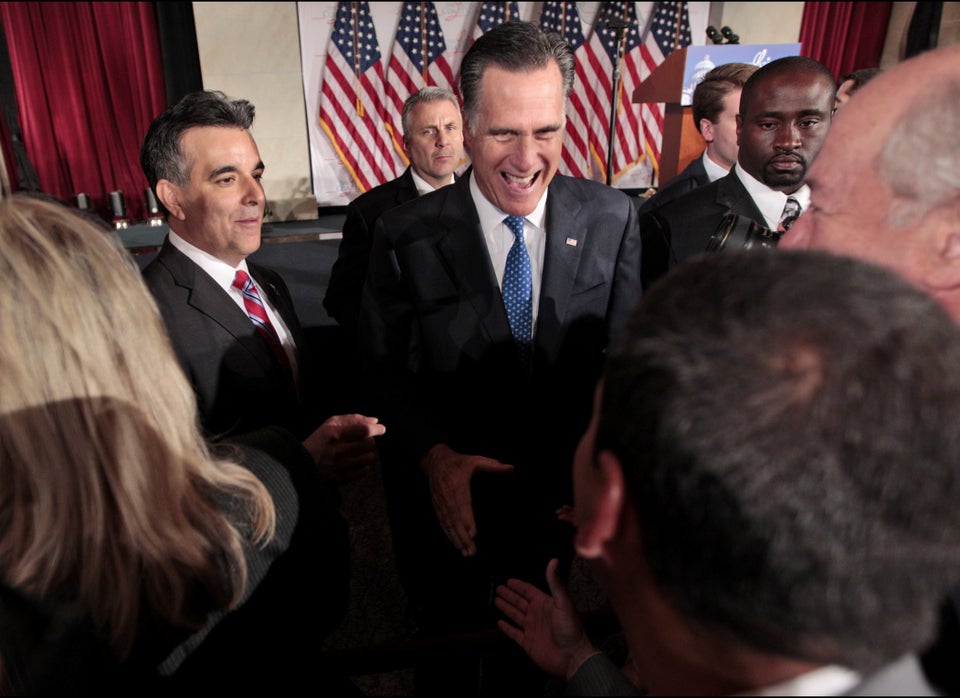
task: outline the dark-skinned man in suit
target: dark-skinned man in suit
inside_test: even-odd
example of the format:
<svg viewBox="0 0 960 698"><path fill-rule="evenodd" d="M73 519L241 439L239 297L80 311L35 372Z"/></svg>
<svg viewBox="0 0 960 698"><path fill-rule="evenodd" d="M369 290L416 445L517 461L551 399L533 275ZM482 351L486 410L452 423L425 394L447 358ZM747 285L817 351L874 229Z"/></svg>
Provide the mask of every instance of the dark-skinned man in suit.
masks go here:
<svg viewBox="0 0 960 698"><path fill-rule="evenodd" d="M819 152L831 121L835 104L835 84L833 76L825 66L810 58L791 56L773 61L757 70L744 84L737 121L739 153L737 163L728 175L641 216L640 225L644 251L643 286L647 288L670 268L706 250L726 214L736 214L772 231L779 228L790 205L791 210L784 223L785 229L809 204L809 188L805 186L806 171Z"/></svg>

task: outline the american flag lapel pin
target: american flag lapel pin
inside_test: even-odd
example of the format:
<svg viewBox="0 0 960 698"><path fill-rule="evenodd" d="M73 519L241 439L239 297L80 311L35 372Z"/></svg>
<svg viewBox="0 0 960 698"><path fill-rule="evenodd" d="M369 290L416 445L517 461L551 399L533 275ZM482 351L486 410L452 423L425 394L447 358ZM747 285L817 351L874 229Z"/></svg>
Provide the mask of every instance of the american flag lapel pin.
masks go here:
<svg viewBox="0 0 960 698"><path fill-rule="evenodd" d="M570 237L566 237L565 241L566 245L573 247L576 247L578 244L578 240L575 238Z"/></svg>

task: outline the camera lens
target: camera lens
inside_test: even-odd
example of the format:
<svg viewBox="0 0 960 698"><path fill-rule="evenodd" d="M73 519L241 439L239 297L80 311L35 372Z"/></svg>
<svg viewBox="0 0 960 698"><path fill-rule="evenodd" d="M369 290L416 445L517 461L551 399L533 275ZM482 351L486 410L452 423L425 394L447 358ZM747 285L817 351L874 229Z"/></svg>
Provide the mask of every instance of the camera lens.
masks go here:
<svg viewBox="0 0 960 698"><path fill-rule="evenodd" d="M770 230L750 219L733 213L729 213L724 216L709 242L706 248L706 252L717 252L727 248L738 249L749 249L755 247L776 247L781 236L779 232Z"/></svg>

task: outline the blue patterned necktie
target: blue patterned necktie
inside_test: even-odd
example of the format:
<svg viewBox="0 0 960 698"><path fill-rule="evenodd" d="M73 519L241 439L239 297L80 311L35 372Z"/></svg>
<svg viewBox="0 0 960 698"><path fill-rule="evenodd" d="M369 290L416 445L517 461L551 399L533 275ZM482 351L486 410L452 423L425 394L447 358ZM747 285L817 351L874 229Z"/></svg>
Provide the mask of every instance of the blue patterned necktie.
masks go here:
<svg viewBox="0 0 960 698"><path fill-rule="evenodd" d="M503 280L503 299L512 334L520 355L521 363L525 368L529 368L532 345L532 276L530 260L524 240L524 217L508 216L503 221L516 237L507 257Z"/></svg>

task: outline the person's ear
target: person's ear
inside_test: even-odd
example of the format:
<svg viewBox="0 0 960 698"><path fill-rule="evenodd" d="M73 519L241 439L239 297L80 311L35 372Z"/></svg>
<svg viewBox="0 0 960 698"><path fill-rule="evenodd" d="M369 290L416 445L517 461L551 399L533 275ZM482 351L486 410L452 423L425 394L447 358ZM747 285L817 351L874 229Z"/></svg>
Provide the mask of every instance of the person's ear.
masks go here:
<svg viewBox="0 0 960 698"><path fill-rule="evenodd" d="M184 220L185 216L181 200L181 191L179 187L167 179L160 179L156 185L156 196L173 217L179 220Z"/></svg>
<svg viewBox="0 0 960 698"><path fill-rule="evenodd" d="M711 143L715 140L714 125L708 118L702 118L699 123L701 135L707 143Z"/></svg>
<svg viewBox="0 0 960 698"><path fill-rule="evenodd" d="M619 460L611 451L603 450L598 453L594 467L598 468L594 476L598 479L595 491L596 500L591 512L582 520L578 521L575 542L576 551L584 558L596 558L601 556L608 545L617 534L625 497L623 469Z"/></svg>
<svg viewBox="0 0 960 698"><path fill-rule="evenodd" d="M918 232L930 241L928 248L932 253L933 261L928 266L923 283L935 292L960 291L960 201L938 206L925 216L917 227Z"/></svg>
<svg viewBox="0 0 960 698"><path fill-rule="evenodd" d="M740 114L736 114L736 132L737 142L738 148L740 145L740 140L742 128L742 119Z"/></svg>

